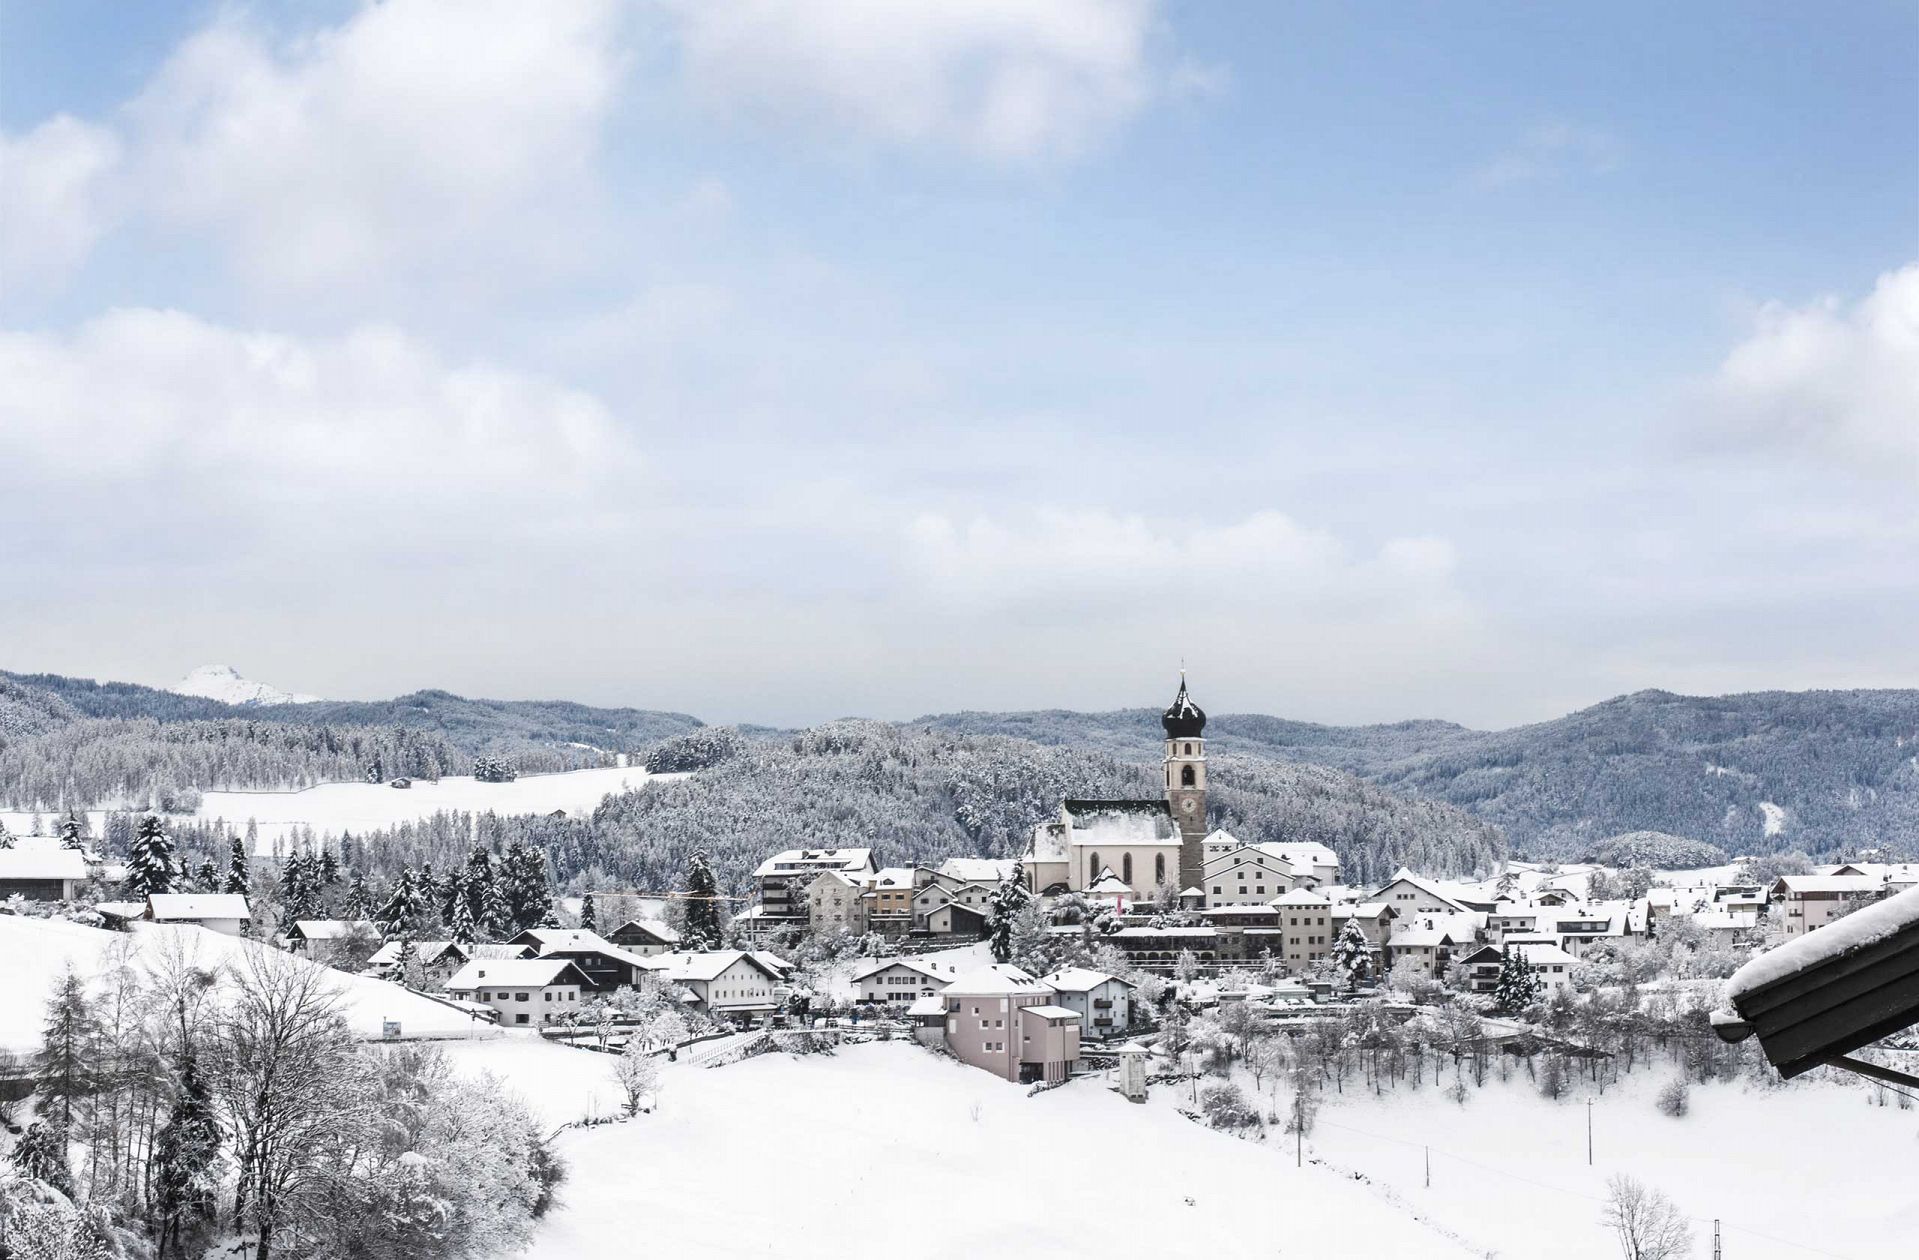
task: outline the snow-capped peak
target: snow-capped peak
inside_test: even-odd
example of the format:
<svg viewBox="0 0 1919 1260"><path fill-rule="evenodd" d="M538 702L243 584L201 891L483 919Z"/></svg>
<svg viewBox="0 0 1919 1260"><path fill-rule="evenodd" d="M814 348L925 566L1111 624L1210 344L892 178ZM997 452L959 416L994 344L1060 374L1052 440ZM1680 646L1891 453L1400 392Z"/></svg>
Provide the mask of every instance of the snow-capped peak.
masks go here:
<svg viewBox="0 0 1919 1260"><path fill-rule="evenodd" d="M195 669L167 689L178 694L207 698L230 704L246 706L313 703L322 697L292 693L244 678L229 665L207 665Z"/></svg>

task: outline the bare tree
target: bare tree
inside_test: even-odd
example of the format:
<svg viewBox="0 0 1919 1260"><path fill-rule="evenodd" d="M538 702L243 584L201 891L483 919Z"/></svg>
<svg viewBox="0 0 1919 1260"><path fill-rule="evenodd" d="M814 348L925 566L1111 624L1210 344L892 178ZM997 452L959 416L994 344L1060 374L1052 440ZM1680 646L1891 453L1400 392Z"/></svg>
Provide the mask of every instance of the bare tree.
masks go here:
<svg viewBox="0 0 1919 1260"><path fill-rule="evenodd" d="M643 1049L639 1038L635 1037L630 1039L615 1068L615 1077L626 1095L629 1114L638 1113L643 1099L650 1095L657 1096L660 1070L658 1061Z"/></svg>
<svg viewBox="0 0 1919 1260"><path fill-rule="evenodd" d="M1667 1196L1625 1174L1617 1174L1608 1180L1609 1199L1601 1221L1615 1232L1624 1260L1678 1260L1690 1250L1691 1232L1685 1218Z"/></svg>
<svg viewBox="0 0 1919 1260"><path fill-rule="evenodd" d="M229 1123L239 1175L234 1211L236 1228L256 1233L255 1260L269 1260L276 1229L297 1225L322 1194L339 1146L354 1140L366 1119L368 1092L357 1079L363 1068L352 1037L337 1009L338 999L328 970L268 948L256 947L236 967L235 997L221 1020L214 1054L216 1091Z"/></svg>

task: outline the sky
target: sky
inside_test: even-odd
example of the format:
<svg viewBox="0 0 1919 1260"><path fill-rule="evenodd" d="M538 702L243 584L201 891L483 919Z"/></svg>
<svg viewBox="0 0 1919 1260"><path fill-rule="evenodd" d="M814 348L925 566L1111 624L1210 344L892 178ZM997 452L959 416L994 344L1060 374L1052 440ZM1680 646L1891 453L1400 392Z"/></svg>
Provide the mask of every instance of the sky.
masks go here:
<svg viewBox="0 0 1919 1260"><path fill-rule="evenodd" d="M1346 723L1437 717L1488 727L1541 720L1642 687L1698 694L1919 683L1919 4L1484 6L973 0L406 0L247 4L0 1L0 667L162 684L213 661L286 689L356 699L437 686L472 696L575 699L782 725L959 710L1163 704L1182 664L1207 708Z"/></svg>

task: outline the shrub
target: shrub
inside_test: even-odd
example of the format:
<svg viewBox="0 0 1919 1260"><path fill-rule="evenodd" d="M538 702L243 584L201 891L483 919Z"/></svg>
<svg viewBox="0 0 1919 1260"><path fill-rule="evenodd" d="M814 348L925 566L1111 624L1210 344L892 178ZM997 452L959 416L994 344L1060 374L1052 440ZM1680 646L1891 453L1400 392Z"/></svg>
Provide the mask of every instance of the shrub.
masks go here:
<svg viewBox="0 0 1919 1260"><path fill-rule="evenodd" d="M1258 1122L1257 1111L1249 1104L1238 1086L1228 1081L1208 1085L1201 1093L1200 1108L1213 1127L1223 1129L1248 1127Z"/></svg>
<svg viewBox="0 0 1919 1260"><path fill-rule="evenodd" d="M1658 1109L1665 1115L1676 1118L1686 1115L1689 1108L1689 1084L1682 1075L1668 1083L1660 1092L1657 1099Z"/></svg>

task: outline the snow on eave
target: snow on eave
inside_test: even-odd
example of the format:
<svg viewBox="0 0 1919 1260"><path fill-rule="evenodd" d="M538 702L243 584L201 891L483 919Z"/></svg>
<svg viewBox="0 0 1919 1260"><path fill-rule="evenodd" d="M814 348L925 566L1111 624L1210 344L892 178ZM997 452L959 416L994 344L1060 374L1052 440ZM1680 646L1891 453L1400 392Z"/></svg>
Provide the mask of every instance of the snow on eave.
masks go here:
<svg viewBox="0 0 1919 1260"><path fill-rule="evenodd" d="M1768 985L1919 926L1919 886L1862 909L1761 954L1746 963L1726 982L1725 993L1728 1001L1734 1001Z"/></svg>

